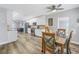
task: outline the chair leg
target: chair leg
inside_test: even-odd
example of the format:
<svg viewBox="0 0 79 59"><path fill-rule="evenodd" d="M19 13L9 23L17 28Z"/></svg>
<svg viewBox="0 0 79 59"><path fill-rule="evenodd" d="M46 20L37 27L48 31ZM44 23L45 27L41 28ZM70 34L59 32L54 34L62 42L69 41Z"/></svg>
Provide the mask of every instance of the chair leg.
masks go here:
<svg viewBox="0 0 79 59"><path fill-rule="evenodd" d="M43 52L43 50L40 51Z"/></svg>
<svg viewBox="0 0 79 59"><path fill-rule="evenodd" d="M71 54L71 51L69 47L66 52L68 53L66 54Z"/></svg>
<svg viewBox="0 0 79 59"><path fill-rule="evenodd" d="M44 52L44 42L42 38L42 48L41 52L45 53Z"/></svg>
<svg viewBox="0 0 79 59"><path fill-rule="evenodd" d="M60 51L59 48L57 52L58 52L59 55Z"/></svg>
<svg viewBox="0 0 79 59"><path fill-rule="evenodd" d="M44 48L43 52L45 55L45 51L46 47L44 43Z"/></svg>
<svg viewBox="0 0 79 59"><path fill-rule="evenodd" d="M67 47L66 53L69 54L69 49Z"/></svg>
<svg viewBox="0 0 79 59"><path fill-rule="evenodd" d="M69 52L71 55L71 51L69 47Z"/></svg>
<svg viewBox="0 0 79 59"><path fill-rule="evenodd" d="M42 48L41 53L42 51L45 55L45 44L42 44Z"/></svg>
<svg viewBox="0 0 79 59"><path fill-rule="evenodd" d="M68 53L66 54L69 54L68 48L66 52Z"/></svg>

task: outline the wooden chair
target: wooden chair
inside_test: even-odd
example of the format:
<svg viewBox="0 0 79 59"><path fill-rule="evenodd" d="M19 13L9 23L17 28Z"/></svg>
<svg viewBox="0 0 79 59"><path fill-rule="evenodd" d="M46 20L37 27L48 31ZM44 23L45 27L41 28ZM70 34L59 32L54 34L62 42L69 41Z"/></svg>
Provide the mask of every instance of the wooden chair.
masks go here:
<svg viewBox="0 0 79 59"><path fill-rule="evenodd" d="M55 51L55 33L42 32L42 52L45 53L47 49L48 50L52 50L53 54Z"/></svg>
<svg viewBox="0 0 79 59"><path fill-rule="evenodd" d="M57 31L57 35L63 38L67 37L66 36L66 30L64 29L58 29Z"/></svg>
<svg viewBox="0 0 79 59"><path fill-rule="evenodd" d="M45 32L50 32L48 26L45 26Z"/></svg>

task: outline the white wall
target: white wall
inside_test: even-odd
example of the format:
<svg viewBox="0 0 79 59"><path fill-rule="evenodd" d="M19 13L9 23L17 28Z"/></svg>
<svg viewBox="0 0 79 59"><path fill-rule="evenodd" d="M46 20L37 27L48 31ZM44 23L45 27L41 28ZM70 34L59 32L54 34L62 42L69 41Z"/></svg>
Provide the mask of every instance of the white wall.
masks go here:
<svg viewBox="0 0 79 59"><path fill-rule="evenodd" d="M15 22L16 29L17 28L24 28L24 33L25 31L25 21L26 23L25 17L21 14L17 12L13 11L12 15L14 16L12 17L14 22Z"/></svg>
<svg viewBox="0 0 79 59"><path fill-rule="evenodd" d="M57 29L58 25L57 26L58 22L58 18L61 17L69 17L69 30L73 30L74 31L73 35L73 39L71 39L75 42L79 43L79 24L77 23L77 19L79 19L79 8L74 8L76 9L73 9L66 11L58 13L53 15L54 14L47 16L47 18L52 17L54 20L54 27L55 25Z"/></svg>
<svg viewBox="0 0 79 59"><path fill-rule="evenodd" d="M12 42L17 40L17 31L15 23L13 20L14 20L13 13L13 11L11 10L7 10L7 17L6 21L7 19L7 24L5 24L9 26L8 29L8 35L7 33L8 37L7 43Z"/></svg>
<svg viewBox="0 0 79 59"><path fill-rule="evenodd" d="M13 13L15 11L9 10L7 10L7 24L9 27L9 29L14 29L14 27L16 31L16 28L14 20Z"/></svg>
<svg viewBox="0 0 79 59"><path fill-rule="evenodd" d="M8 40L7 29L7 24L6 26L7 23L7 19L6 21L7 18L6 13L6 9L2 8L0 8L0 44L1 44L6 41Z"/></svg>
<svg viewBox="0 0 79 59"><path fill-rule="evenodd" d="M32 26L33 22L37 22L37 25L46 25L47 24L46 20L46 16L42 16L35 18L34 18L26 21L29 22L30 26L31 24Z"/></svg>
<svg viewBox="0 0 79 59"><path fill-rule="evenodd" d="M12 15L12 11L9 10L4 8L0 8L0 45L5 44L11 42L16 41L17 37L16 39L17 35L16 31L11 31L13 29L11 29L13 26L12 18L13 20ZM9 29L10 31L8 31L8 30L8 24L10 28Z"/></svg>

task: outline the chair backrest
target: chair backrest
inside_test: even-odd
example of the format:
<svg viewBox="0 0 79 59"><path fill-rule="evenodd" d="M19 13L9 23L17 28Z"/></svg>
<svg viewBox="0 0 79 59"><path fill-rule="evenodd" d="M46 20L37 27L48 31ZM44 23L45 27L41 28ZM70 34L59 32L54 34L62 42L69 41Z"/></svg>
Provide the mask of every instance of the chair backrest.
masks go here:
<svg viewBox="0 0 79 59"><path fill-rule="evenodd" d="M71 48L69 47L70 45L70 41L72 37L72 32L74 31L71 31L69 35L69 38L66 39L65 46L67 53L69 53L69 51L67 51Z"/></svg>
<svg viewBox="0 0 79 59"><path fill-rule="evenodd" d="M47 46L52 47L50 48L54 48L55 44L55 33L43 32L42 31L43 40Z"/></svg>
<svg viewBox="0 0 79 59"><path fill-rule="evenodd" d="M48 26L45 26L45 32L49 32L49 30Z"/></svg>
<svg viewBox="0 0 79 59"><path fill-rule="evenodd" d="M72 32L74 31L71 31L68 39L67 40L67 46L69 46L70 41L72 37Z"/></svg>
<svg viewBox="0 0 79 59"><path fill-rule="evenodd" d="M64 38L66 37L66 30L64 29L58 29L57 31L57 35Z"/></svg>

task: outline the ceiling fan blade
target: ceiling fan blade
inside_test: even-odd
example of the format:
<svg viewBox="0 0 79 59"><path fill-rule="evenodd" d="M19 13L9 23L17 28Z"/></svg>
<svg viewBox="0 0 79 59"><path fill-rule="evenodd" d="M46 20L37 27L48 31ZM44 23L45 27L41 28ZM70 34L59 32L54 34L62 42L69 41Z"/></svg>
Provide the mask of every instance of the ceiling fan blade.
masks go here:
<svg viewBox="0 0 79 59"><path fill-rule="evenodd" d="M65 8L56 8L56 10L63 10Z"/></svg>
<svg viewBox="0 0 79 59"><path fill-rule="evenodd" d="M61 4L60 4L56 7L61 7L63 5Z"/></svg>

